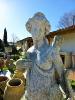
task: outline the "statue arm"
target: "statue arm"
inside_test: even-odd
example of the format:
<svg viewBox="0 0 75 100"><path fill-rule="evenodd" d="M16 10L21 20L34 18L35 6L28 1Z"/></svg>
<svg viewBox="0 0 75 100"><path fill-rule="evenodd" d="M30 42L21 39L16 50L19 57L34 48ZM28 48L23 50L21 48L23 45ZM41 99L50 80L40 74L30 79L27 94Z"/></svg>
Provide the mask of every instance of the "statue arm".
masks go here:
<svg viewBox="0 0 75 100"><path fill-rule="evenodd" d="M67 82L65 76L64 66L61 58L59 52L58 54L54 54L53 59L53 61L55 69L57 72L59 76L59 80L58 78L59 82L59 83L65 93L67 97L69 96L69 92Z"/></svg>
<svg viewBox="0 0 75 100"><path fill-rule="evenodd" d="M56 35L53 40L52 45L52 55L53 61L55 68L55 72L57 72L57 76L59 76L57 80L58 84L59 83L63 90L66 94L67 98L69 94L68 86L65 76L64 66L62 60L60 56L60 50L63 40L64 40L62 36L60 35ZM55 77L57 78L56 75Z"/></svg>
<svg viewBox="0 0 75 100"><path fill-rule="evenodd" d="M59 75L59 77L61 77L63 72L64 72L64 66L62 60L60 56L60 48L62 44L63 39L61 35L58 35L54 36L54 38L52 44L52 56L55 67L55 68L57 71Z"/></svg>
<svg viewBox="0 0 75 100"><path fill-rule="evenodd" d="M55 70L57 70L59 77L61 78L62 75L64 71L64 66L61 58L59 53L57 54L56 52L52 54L53 62Z"/></svg>

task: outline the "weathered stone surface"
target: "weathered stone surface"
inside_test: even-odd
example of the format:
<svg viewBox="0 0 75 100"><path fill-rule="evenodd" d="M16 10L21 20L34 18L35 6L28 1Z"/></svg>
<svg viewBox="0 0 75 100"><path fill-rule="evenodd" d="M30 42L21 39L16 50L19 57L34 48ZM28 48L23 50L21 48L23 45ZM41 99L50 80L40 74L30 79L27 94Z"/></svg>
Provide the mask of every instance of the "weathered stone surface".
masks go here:
<svg viewBox="0 0 75 100"><path fill-rule="evenodd" d="M33 42L34 42L34 46L31 47L27 52L27 59L22 59L18 60L16 64L17 68L20 67L18 68L23 68L27 69L27 74L26 78L27 82L27 88L26 92L25 97L27 97L27 100L63 100L62 94L57 83L56 82L54 75L55 74L55 70L56 68L57 72L58 72L60 79L63 71L63 64L59 54L60 47L62 38L60 36L56 36L53 41L52 45L50 46L45 38L45 35L49 33L50 27L50 25L48 21L44 15L44 14L40 12L38 13L37 13L31 18L27 21L26 26L27 30L32 34Z"/></svg>

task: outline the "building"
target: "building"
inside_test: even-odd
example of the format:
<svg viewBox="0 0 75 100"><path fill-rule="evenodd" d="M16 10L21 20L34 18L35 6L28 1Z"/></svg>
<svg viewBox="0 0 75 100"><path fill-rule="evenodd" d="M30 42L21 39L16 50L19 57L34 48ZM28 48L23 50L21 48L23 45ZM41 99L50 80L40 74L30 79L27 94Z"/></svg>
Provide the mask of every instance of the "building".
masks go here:
<svg viewBox="0 0 75 100"><path fill-rule="evenodd" d="M24 51L25 51L33 45L33 42L32 37L28 37L26 38L25 38L21 40L17 41L16 45L18 50L19 49L21 48L23 52Z"/></svg>
<svg viewBox="0 0 75 100"><path fill-rule="evenodd" d="M60 29L56 31L51 32L45 37L48 39L49 43L49 45L52 41L54 36L60 34L58 35L62 35L64 39L60 52L61 58L62 56L62 60L64 64L64 65L66 68L69 67L75 67L75 26L70 26L70 27L62 29ZM17 47L21 47L23 51L26 50L33 45L33 42L32 37L28 37L24 39L17 42Z"/></svg>
<svg viewBox="0 0 75 100"><path fill-rule="evenodd" d="M72 67L70 66L75 67L75 26L70 26L70 27L63 29L58 30L53 32L50 32L48 36L47 34L47 37L49 41L49 44L51 42L54 36L59 34L63 36L64 40L61 48L60 54L61 56L65 67Z"/></svg>

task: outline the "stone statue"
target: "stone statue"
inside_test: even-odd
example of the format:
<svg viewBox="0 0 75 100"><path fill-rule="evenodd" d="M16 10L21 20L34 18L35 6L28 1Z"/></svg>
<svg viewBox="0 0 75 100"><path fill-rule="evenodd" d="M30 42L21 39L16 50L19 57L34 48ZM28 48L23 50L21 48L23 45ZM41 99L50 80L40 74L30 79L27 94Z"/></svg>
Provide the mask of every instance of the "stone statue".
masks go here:
<svg viewBox="0 0 75 100"><path fill-rule="evenodd" d="M27 70L27 74L26 78L27 82L26 87L27 87L26 89L25 100L63 100L63 97L58 85L55 79L55 70L57 70L59 77L60 83L62 83L61 80L62 82L62 77L64 69L63 68L63 64L61 59L60 56L59 52L62 41L62 37L60 36L55 36L53 40L52 45L49 45L47 40L44 36L48 34L50 30L50 26L49 22L46 18L44 14L40 12L37 13L31 18L29 18L28 22L27 20L26 26L27 30L31 33L33 40L34 45L27 50L27 58L25 59L19 59L16 64L17 69L23 69Z"/></svg>

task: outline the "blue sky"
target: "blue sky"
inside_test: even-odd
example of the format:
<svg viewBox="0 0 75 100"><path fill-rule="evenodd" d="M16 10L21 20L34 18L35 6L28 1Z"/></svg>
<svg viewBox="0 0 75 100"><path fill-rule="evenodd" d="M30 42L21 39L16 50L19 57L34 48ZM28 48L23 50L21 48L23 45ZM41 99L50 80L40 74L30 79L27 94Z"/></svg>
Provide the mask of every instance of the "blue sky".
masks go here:
<svg viewBox="0 0 75 100"><path fill-rule="evenodd" d="M51 29L50 31L58 30L57 29L58 23L60 19L64 14L65 13L71 12L71 11L75 10L75 0L0 0L0 38L3 39L3 35L4 29L6 26L8 37L8 41L12 41L13 34L15 34L15 37L18 37L18 39L22 39L26 37L31 36L30 33L27 32L25 26L25 24L28 19L29 18L33 16L34 14L35 13L39 11L43 12L49 21L51 25Z"/></svg>

